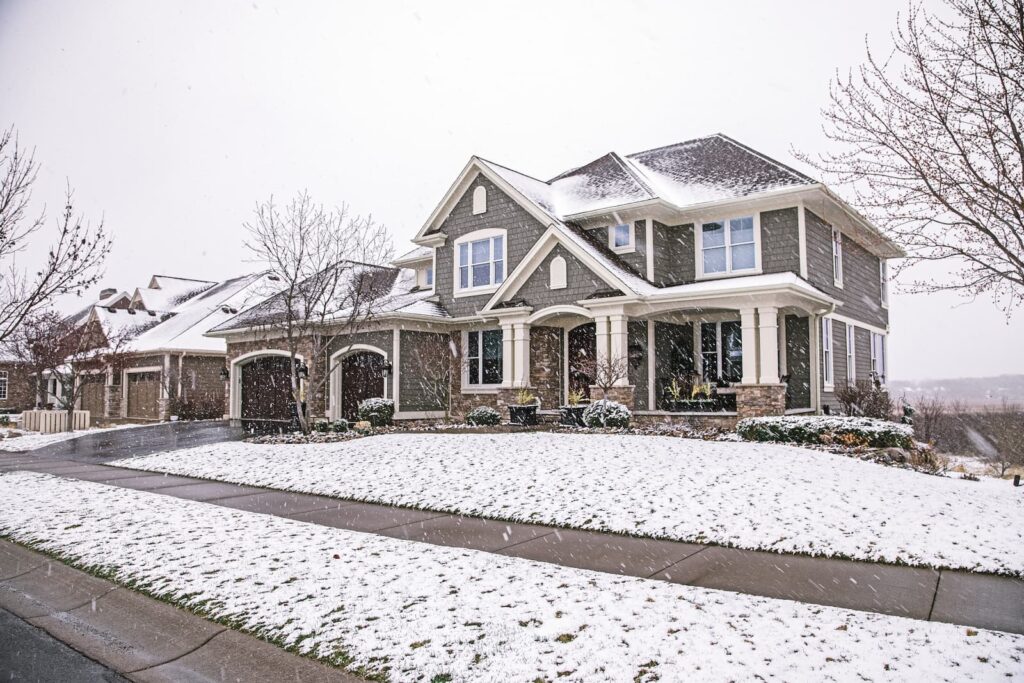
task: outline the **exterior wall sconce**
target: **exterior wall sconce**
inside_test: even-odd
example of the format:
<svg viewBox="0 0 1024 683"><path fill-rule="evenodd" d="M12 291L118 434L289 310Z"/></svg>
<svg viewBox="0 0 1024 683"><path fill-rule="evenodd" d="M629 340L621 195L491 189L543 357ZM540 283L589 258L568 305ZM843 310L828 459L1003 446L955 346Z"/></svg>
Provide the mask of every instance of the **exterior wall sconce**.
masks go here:
<svg viewBox="0 0 1024 683"><path fill-rule="evenodd" d="M383 368L383 373L382 373L385 378L391 376L393 371L393 365L390 361L385 361Z"/></svg>
<svg viewBox="0 0 1024 683"><path fill-rule="evenodd" d="M309 375L309 369L307 364L303 362L298 365L297 371L297 376L300 380L304 380L308 379Z"/></svg>
<svg viewBox="0 0 1024 683"><path fill-rule="evenodd" d="M229 381L230 377L230 372L229 368L225 365L220 371L219 375L221 380L225 382Z"/></svg>

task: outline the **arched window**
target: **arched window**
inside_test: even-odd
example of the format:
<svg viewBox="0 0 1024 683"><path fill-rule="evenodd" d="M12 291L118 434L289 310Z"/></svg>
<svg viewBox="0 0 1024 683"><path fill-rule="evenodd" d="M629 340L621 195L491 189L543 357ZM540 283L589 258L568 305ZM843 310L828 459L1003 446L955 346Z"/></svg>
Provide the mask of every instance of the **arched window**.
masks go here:
<svg viewBox="0 0 1024 683"><path fill-rule="evenodd" d="M550 262L550 289L561 289L567 287L566 262L562 256L557 256Z"/></svg>
<svg viewBox="0 0 1024 683"><path fill-rule="evenodd" d="M487 209L487 196L486 187L479 185L474 189L473 196L473 215L486 213Z"/></svg>

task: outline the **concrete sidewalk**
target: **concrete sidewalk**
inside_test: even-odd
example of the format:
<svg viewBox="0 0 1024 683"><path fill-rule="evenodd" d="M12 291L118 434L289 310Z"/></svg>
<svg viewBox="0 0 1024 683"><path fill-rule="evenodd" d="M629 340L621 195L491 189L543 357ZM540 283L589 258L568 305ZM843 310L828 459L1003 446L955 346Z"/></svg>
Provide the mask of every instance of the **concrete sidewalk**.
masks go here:
<svg viewBox="0 0 1024 683"><path fill-rule="evenodd" d="M74 653L58 652L64 661L46 661L46 668L32 667L33 680L115 681L124 679L109 674L110 670L131 680L150 683L186 681L296 681L356 683L362 679L289 653L280 648L82 572L10 542L0 540L0 608L47 633L85 656L74 657ZM38 636L26 644L26 656L41 650ZM43 675L57 664L60 678L47 679Z"/></svg>
<svg viewBox="0 0 1024 683"><path fill-rule="evenodd" d="M0 470L25 469L141 490L328 526L447 546L463 547L579 568L851 609L1024 634L1024 580L960 571L922 569L865 562L746 550L507 522L294 493L63 460L40 461L24 456L0 460Z"/></svg>

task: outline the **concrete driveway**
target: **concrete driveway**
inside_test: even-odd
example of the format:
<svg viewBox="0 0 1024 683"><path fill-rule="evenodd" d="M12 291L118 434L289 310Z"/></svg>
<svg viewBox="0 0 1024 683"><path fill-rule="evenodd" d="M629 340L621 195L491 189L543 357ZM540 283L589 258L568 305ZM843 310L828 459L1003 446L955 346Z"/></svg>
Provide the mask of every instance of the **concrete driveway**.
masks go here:
<svg viewBox="0 0 1024 683"><path fill-rule="evenodd" d="M95 464L130 456L142 455L244 438L246 434L241 428L231 427L227 421L171 422L139 427L98 432L31 451L22 455L30 455L34 458L51 460L56 459Z"/></svg>

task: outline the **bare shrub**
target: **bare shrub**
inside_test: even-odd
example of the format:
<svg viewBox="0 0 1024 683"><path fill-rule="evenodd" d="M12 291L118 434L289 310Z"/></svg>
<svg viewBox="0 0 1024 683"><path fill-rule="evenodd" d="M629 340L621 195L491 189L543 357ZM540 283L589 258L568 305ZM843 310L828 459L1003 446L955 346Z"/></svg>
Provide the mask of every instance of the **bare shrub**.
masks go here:
<svg viewBox="0 0 1024 683"><path fill-rule="evenodd" d="M894 407L894 403L889 394L877 376L873 376L870 380L860 381L853 384L848 384L836 390L835 397L843 413L850 416L860 416L886 420L891 419Z"/></svg>

